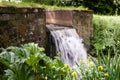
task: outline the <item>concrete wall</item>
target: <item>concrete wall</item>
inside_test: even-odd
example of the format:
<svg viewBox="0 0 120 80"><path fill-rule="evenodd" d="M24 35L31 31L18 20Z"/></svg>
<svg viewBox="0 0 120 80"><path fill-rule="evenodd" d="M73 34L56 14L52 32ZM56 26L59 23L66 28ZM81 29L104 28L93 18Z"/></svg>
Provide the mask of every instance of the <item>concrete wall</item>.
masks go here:
<svg viewBox="0 0 120 80"><path fill-rule="evenodd" d="M19 44L22 44L30 42L34 42L39 44L39 46L45 47L46 43L46 39L45 24L45 10L42 8L23 8L7 7L0 7L0 47L17 46L19 46Z"/></svg>
<svg viewBox="0 0 120 80"><path fill-rule="evenodd" d="M81 36L83 38L85 45L87 48L88 50L90 46L90 39L92 38L93 34L92 19L93 15L92 11L76 10L46 10L46 23L49 24L53 24L65 26L72 27L74 27L77 31L80 37Z"/></svg>

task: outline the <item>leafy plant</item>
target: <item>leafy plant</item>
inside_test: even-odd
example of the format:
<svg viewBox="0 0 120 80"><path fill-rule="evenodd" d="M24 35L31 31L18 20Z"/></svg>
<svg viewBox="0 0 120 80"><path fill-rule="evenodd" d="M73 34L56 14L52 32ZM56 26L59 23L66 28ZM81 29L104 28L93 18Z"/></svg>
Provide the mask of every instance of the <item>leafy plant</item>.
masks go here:
<svg viewBox="0 0 120 80"><path fill-rule="evenodd" d="M120 79L119 75L120 77L120 55L117 55L117 54L113 57L112 58L108 55L104 55L102 52L101 55L99 58L94 58L92 57L87 59L89 60L84 61L80 61L79 65L79 69L78 69L81 75L81 79L84 80L118 80Z"/></svg>
<svg viewBox="0 0 120 80"><path fill-rule="evenodd" d="M102 16L94 15L93 20L94 33L94 37L92 42L92 46L93 45L95 49L93 50L97 50L95 52L96 54L102 51L105 55L106 54L109 52L111 55L116 54L120 52L120 37L119 39L120 33L120 26L119 28L120 24L119 22L120 20L119 16Z"/></svg>
<svg viewBox="0 0 120 80"><path fill-rule="evenodd" d="M31 69L23 60L18 57L20 56L17 56L13 51L12 53L12 48L14 47L10 47L8 48L3 50L3 51L0 55L0 62L3 64L7 67L7 70L5 70L5 77L7 77L7 80L33 80L34 78L34 76L33 78L34 74L32 74L32 70Z"/></svg>
<svg viewBox="0 0 120 80"><path fill-rule="evenodd" d="M42 48L38 47L38 45L33 43L29 43L29 44L22 45L21 47L8 47L7 49L3 49L2 53L0 55L0 62L6 66L7 68L7 70L5 70L5 75L8 80L49 80L47 79L52 80L64 80L62 79L69 80L74 80L72 79L76 77L77 76L72 76L72 72L74 71L67 63L67 67L60 59L61 58L56 57L53 59L52 59L45 55L44 50L44 48Z"/></svg>

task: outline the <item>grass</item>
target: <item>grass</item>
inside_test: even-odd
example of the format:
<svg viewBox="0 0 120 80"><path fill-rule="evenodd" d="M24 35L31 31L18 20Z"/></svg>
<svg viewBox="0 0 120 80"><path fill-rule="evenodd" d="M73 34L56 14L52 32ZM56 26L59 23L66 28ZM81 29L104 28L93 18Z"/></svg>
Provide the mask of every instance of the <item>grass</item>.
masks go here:
<svg viewBox="0 0 120 80"><path fill-rule="evenodd" d="M89 9L82 6L76 7L72 6L66 7L68 6L59 6L53 5L53 6L41 4L37 3L29 2L23 2L19 3L11 2L0 2L0 7L7 7L5 6L9 7L7 6L20 7L39 7L48 9L53 10L87 10Z"/></svg>

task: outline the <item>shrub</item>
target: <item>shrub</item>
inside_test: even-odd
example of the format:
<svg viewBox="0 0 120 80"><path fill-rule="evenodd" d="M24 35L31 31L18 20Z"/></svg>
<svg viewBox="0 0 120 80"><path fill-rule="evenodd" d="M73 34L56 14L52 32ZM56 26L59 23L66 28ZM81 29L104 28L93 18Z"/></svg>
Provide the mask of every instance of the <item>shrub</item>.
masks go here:
<svg viewBox="0 0 120 80"><path fill-rule="evenodd" d="M102 51L104 54L109 54L107 53L114 54L118 54L120 51L120 36L119 38L120 34L120 22L119 24L120 20L120 17L118 16L102 16L94 15L93 20L94 33L94 37L92 43L93 47L94 45L94 50L96 50L95 52L96 54Z"/></svg>
<svg viewBox="0 0 120 80"><path fill-rule="evenodd" d="M70 65L64 65L60 59L61 58L55 57L54 59L50 59L49 57L45 55L44 50L44 48L42 48L38 47L38 45L33 43L29 43L29 44L22 45L21 47L8 47L7 49L3 49L1 54L0 55L0 63L4 64L7 68L5 71L5 75L3 76L5 76L7 80L49 80L47 79L52 80L63 80L63 79L67 80L71 80L76 77L72 76L73 69L68 66Z"/></svg>
<svg viewBox="0 0 120 80"><path fill-rule="evenodd" d="M44 4L50 5L65 6L78 6L76 7L80 6L84 6L94 11L94 13L101 14L107 14L112 15L116 14L116 15L120 14L120 6L119 8L120 4L120 0L108 0L110 1L106 0L91 0L93 1L89 0L23 0L23 2L34 2Z"/></svg>

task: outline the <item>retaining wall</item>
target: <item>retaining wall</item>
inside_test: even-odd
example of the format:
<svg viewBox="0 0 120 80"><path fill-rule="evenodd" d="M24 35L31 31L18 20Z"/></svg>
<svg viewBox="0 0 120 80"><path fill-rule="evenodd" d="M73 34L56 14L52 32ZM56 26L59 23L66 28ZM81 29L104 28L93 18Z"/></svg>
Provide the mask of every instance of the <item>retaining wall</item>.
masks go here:
<svg viewBox="0 0 120 80"><path fill-rule="evenodd" d="M0 7L0 47L17 46L19 46L21 44L32 42L38 43L39 45L40 46L45 47L46 43L46 39L45 24L46 26L45 17L45 9L41 8L24 8L26 7L22 8L8 7Z"/></svg>
<svg viewBox="0 0 120 80"><path fill-rule="evenodd" d="M46 34L46 24L53 24L65 26L72 27L74 27L77 31L80 36L83 37L84 41L85 44L88 49L90 45L90 39L91 39L93 35L92 18L92 11L76 10L46 10L42 8L38 8L24 7L20 8L12 7L0 7L0 47L17 46L18 46L21 44L32 42L38 43L40 47L46 47L46 43L48 42Z"/></svg>

